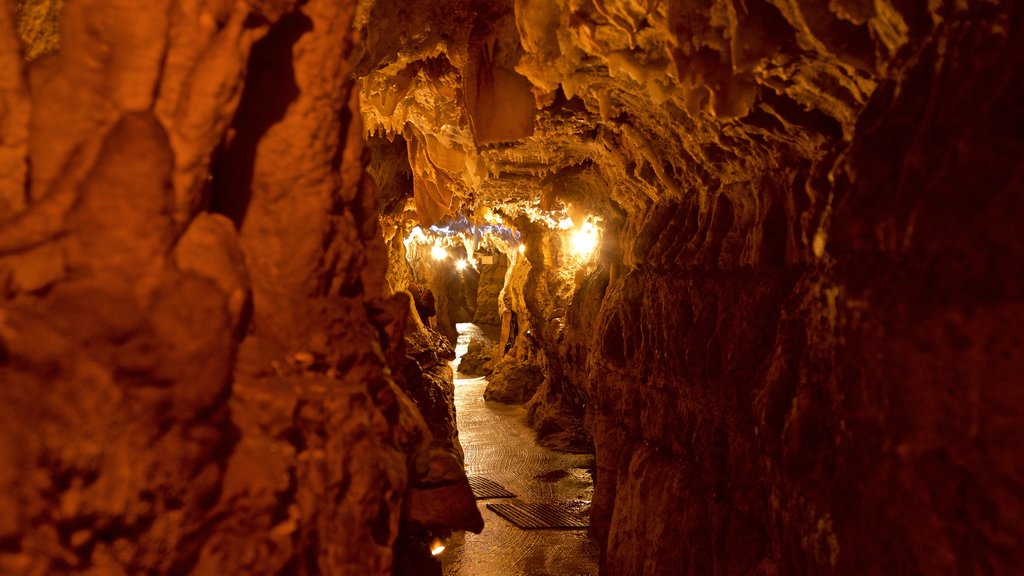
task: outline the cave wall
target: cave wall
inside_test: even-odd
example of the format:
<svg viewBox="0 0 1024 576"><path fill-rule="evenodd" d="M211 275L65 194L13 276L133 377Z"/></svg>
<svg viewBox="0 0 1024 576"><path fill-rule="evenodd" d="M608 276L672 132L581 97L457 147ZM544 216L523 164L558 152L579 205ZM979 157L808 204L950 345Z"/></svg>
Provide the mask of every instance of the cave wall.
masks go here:
<svg viewBox="0 0 1024 576"><path fill-rule="evenodd" d="M491 372L484 395L485 399L508 403L526 404L528 411L528 423L537 430L537 441L542 445L563 451L588 452L592 450L591 440L583 425L585 402L564 372L572 367L565 364L561 348L565 337L566 317L576 280L586 269L578 270L569 263L574 261L564 234L521 218L516 222L522 235L523 253L513 252L500 297L500 311L514 315L517 328L507 339L499 340L492 353ZM511 338L511 348L505 350Z"/></svg>
<svg viewBox="0 0 1024 576"><path fill-rule="evenodd" d="M1020 239L1015 222L1021 221L1021 18L1015 2L834 1L548 2L516 1L432 3L407 12L379 1L361 22L373 47L361 100L368 125L417 138L427 152L409 157L418 178L445 186L415 190L430 218L449 208L486 206L524 215L538 225L576 209L600 216L603 246L596 270L577 284L561 330L550 330L535 293L537 275L514 267L506 290L533 323L531 352L508 360L520 368L542 357L547 371L564 375L566 383L532 409L567 401L583 408L599 466L592 520L606 574L1013 574L1022 559L1021 453L1012 446L1021 433ZM512 73L526 77L535 104L532 130L523 129L522 85ZM508 109L508 125L477 124L476 114L492 105ZM402 41L383 32L410 30ZM544 256L527 252L532 265Z"/></svg>
<svg viewBox="0 0 1024 576"><path fill-rule="evenodd" d="M355 4L326 1L117 3L83 0L64 3L0 2L0 484L0 572L7 574L392 574L395 542L410 519L428 526L478 528L479 516L439 518L434 498L416 487L432 477L431 435L421 413L391 375L399 370L408 300L383 300L387 252L379 230L377 188L366 174L362 127L354 101ZM18 15L60 20L59 51L25 62L51 36L17 38ZM459 468L443 506L476 510Z"/></svg>
<svg viewBox="0 0 1024 576"><path fill-rule="evenodd" d="M1018 492L1020 455L1006 451L1020 424L1020 240L1004 234L1021 215L1019 141L1006 127L1020 117L1021 80L1013 64L996 55L1021 44L1007 14L982 10L941 24L889 69L836 153L802 168L797 159L771 153L766 164L748 163L749 182L710 185L705 174L693 200L658 204L641 215L630 212L620 236L627 268L619 281L580 292L574 320L580 344L569 352L570 363L588 368L577 381L586 394L599 467L594 523L604 544L603 566L609 574L1011 574L1020 561L1021 498Z"/></svg>
<svg viewBox="0 0 1024 576"><path fill-rule="evenodd" d="M459 275L451 258L436 261L431 255L431 244L409 245L404 257L409 264L412 272L410 281L421 285L430 291L434 298L435 316L422 320L446 338L450 346L454 347L458 339L457 322L465 321L468 314L465 308L465 300Z"/></svg>
<svg viewBox="0 0 1024 576"><path fill-rule="evenodd" d="M1014 2L723 0L672 2L403 1L206 3L171 0L143 5L73 0L64 8L58 52L24 62L57 46L45 25L62 3L5 1L0 12L0 561L3 573L389 573L405 508L423 521L477 529L479 517L436 517L469 498L459 478L449 478L444 499L422 484L441 468L421 413L391 375L403 371L406 300L381 298L406 279L400 270L384 275L400 227L377 216L402 210L410 189L416 219L426 225L464 207L499 209L538 239L510 272L506 305L524 317L510 368L535 366L544 377L524 399L541 434L593 445L598 465L592 521L606 574L1014 574L1022 559L1021 437L1022 203L1022 19ZM550 220L575 211L600 217L602 252L586 267L552 258ZM398 183L366 179L364 134L381 134L409 162Z"/></svg>
<svg viewBox="0 0 1024 576"><path fill-rule="evenodd" d="M509 264L508 257L497 250L489 256L493 259L491 264L479 264L480 273L476 298L476 307L472 321L477 324L498 326L502 323L499 308L499 296L504 287L505 277Z"/></svg>

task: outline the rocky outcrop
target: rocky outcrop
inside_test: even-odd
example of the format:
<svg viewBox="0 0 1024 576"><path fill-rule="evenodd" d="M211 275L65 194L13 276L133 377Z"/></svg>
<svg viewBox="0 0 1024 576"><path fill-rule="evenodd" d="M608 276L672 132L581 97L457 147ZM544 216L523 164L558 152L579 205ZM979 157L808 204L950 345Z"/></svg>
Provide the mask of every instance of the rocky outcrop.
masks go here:
<svg viewBox="0 0 1024 576"><path fill-rule="evenodd" d="M411 297L409 299L408 318L404 332L404 356L401 384L424 416L432 433L434 446L449 452L457 459L457 470L461 469L463 453L459 442L455 416L453 375L450 361L455 360L455 351L440 334L424 326L413 313Z"/></svg>
<svg viewBox="0 0 1024 576"><path fill-rule="evenodd" d="M439 333L424 326L415 312L412 297L404 292L393 296L375 315L375 323L382 326L389 348L387 353L397 384L405 391L424 418L430 433L430 442L426 458L426 471L414 477L405 505L403 530L407 538L398 545L422 546L430 542L415 543L415 537L432 533L436 536L457 528L479 533L484 525L464 470L464 455L459 439L454 402L454 382L450 361L455 359L454 351ZM412 553L410 558L401 559L395 574L420 574L437 562L428 556L421 558Z"/></svg>
<svg viewBox="0 0 1024 576"><path fill-rule="evenodd" d="M388 354L387 325L371 313L383 306L386 253L379 226L376 188L365 172L362 127L351 97L355 5L323 1L224 3L163 2L132 4L76 0L63 11L59 52L25 65L14 33L13 2L0 3L0 386L0 568L3 574L391 574L398 532L411 522L440 529L479 528L479 515L451 513L475 507L463 474L443 498L421 488L434 476L430 429L413 402L391 375L400 367Z"/></svg>
<svg viewBox="0 0 1024 576"><path fill-rule="evenodd" d="M431 292L434 296L436 314L434 318L430 319L432 327L445 337L450 348L458 340L458 333L455 325L465 313L461 303L461 291L454 294L450 287L458 274L450 261L435 262L425 257L419 255L411 259L414 263L414 277L422 282Z"/></svg>
<svg viewBox="0 0 1024 576"><path fill-rule="evenodd" d="M495 347L495 343L488 339L474 336L470 341L467 347L467 351L461 356L458 366L458 372L462 374L473 376L488 375L494 370L490 365Z"/></svg>
<svg viewBox="0 0 1024 576"><path fill-rule="evenodd" d="M528 403L528 422L537 429L537 441L544 446L565 451L588 452L594 448L583 425L585 403L581 395L573 389L566 372L573 368L563 360L562 342L566 337L565 318L577 278L585 272L589 265L580 263L571 253L564 234L524 221L518 222L524 234L525 252L515 257L502 294L502 307L514 315L516 327L511 332L512 346L500 359L492 361L494 373L489 378L485 398L512 403ZM501 353L508 342L507 338L496 350Z"/></svg>
<svg viewBox="0 0 1024 576"><path fill-rule="evenodd" d="M504 357L494 367L494 371L487 380L488 384L484 394L484 399L504 403L521 404L533 397L544 378L544 372L538 363L529 358L519 357L513 353Z"/></svg>
<svg viewBox="0 0 1024 576"><path fill-rule="evenodd" d="M490 260L490 264L481 263L476 300L476 309L472 322L479 325L492 325L497 326L501 324L501 317L499 309L499 298L504 285L506 272L508 267L508 257L500 253L485 256Z"/></svg>

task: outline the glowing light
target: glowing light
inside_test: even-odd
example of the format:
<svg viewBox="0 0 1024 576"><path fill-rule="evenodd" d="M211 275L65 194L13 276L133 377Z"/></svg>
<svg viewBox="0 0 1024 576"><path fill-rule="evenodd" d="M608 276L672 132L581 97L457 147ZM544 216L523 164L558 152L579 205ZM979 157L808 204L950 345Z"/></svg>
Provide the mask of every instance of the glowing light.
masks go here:
<svg viewBox="0 0 1024 576"><path fill-rule="evenodd" d="M439 538L435 538L431 543L431 554L436 556L440 554L445 550L445 546L443 542Z"/></svg>
<svg viewBox="0 0 1024 576"><path fill-rule="evenodd" d="M436 260L443 260L447 258L448 254L446 250L438 242L433 245L431 249L431 256Z"/></svg>
<svg viewBox="0 0 1024 576"><path fill-rule="evenodd" d="M525 244L521 244L518 246L518 250L520 254L521 254L525 253L526 249Z"/></svg>
<svg viewBox="0 0 1024 576"><path fill-rule="evenodd" d="M597 230L591 222L585 222L581 227L573 232L571 236L571 244L573 249L580 258L588 258L596 247L598 241Z"/></svg>
<svg viewBox="0 0 1024 576"><path fill-rule="evenodd" d="M404 242L407 246L413 243L425 243L427 240L427 238L423 231L419 226L415 226L410 232L408 236L405 238Z"/></svg>
<svg viewBox="0 0 1024 576"><path fill-rule="evenodd" d="M467 260L463 259L459 259L455 264L457 270L461 271L465 270L468 265L468 264Z"/></svg>
<svg viewBox="0 0 1024 576"><path fill-rule="evenodd" d="M571 229L574 225L573 219L567 216L558 222L558 228L562 230L566 230Z"/></svg>

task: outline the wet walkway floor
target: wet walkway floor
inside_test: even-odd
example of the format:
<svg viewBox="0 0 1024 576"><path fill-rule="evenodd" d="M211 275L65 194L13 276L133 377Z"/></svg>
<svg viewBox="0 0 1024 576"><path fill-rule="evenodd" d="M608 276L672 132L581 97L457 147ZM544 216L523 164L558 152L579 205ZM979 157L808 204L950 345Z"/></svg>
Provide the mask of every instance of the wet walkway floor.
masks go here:
<svg viewBox="0 0 1024 576"><path fill-rule="evenodd" d="M555 452L534 443L535 432L526 425L526 411L523 407L483 401L486 378L467 377L456 373L455 398L460 439L465 452L467 475L482 476L501 484L525 502L583 504L591 500L593 492L592 479L588 470L593 464L593 456ZM506 498L478 500L478 506L486 523L482 534L457 533L451 537L441 558L445 576L590 576L597 574L596 547L587 530L522 530L485 507L487 503L507 502ZM481 333L479 327L471 324L458 324L459 340L456 350L459 357L465 352L472 335Z"/></svg>

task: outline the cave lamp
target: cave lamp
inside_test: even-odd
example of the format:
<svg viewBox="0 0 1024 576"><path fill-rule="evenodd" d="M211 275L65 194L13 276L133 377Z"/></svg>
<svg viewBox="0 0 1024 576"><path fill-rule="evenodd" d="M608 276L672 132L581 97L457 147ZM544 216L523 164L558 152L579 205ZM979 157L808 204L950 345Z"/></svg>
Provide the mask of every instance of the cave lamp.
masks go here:
<svg viewBox="0 0 1024 576"><path fill-rule="evenodd" d="M596 247L598 242L597 229L592 223L588 221L572 232L570 239L572 248L574 252L579 258L588 259Z"/></svg>
<svg viewBox="0 0 1024 576"><path fill-rule="evenodd" d="M447 258L448 254L446 250L440 245L440 242L435 242L431 249L431 255L434 259L439 261Z"/></svg>

